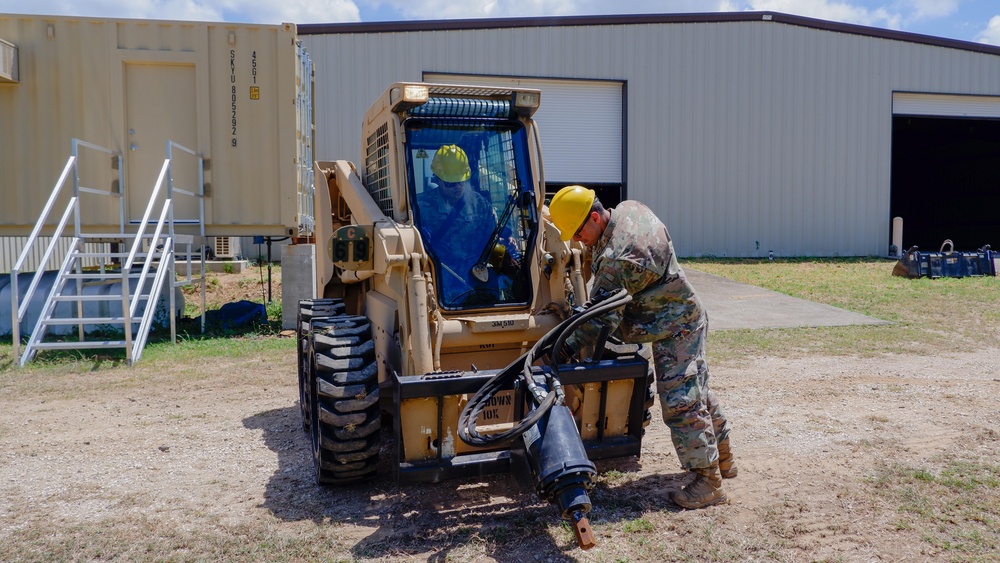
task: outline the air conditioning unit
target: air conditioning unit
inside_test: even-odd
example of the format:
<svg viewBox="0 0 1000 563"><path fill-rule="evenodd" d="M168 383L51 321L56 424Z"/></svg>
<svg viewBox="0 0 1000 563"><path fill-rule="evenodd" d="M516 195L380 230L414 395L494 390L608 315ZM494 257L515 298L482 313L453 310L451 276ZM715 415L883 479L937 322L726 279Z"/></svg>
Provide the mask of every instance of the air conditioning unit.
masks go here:
<svg viewBox="0 0 1000 563"><path fill-rule="evenodd" d="M7 41L0 39L0 83L19 83L18 62L18 51L16 46Z"/></svg>
<svg viewBox="0 0 1000 563"><path fill-rule="evenodd" d="M215 237L215 241L213 246L216 259L233 259L242 256L242 252L239 237Z"/></svg>

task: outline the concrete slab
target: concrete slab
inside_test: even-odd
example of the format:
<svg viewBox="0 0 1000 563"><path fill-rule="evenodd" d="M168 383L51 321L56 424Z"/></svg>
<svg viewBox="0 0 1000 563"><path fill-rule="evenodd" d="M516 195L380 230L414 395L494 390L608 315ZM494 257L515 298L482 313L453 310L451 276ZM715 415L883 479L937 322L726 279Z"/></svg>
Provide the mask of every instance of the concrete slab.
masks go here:
<svg viewBox="0 0 1000 563"><path fill-rule="evenodd" d="M741 283L684 266L685 272L698 293L709 315L709 330L780 328L891 324L886 321L831 306L797 298L759 287Z"/></svg>

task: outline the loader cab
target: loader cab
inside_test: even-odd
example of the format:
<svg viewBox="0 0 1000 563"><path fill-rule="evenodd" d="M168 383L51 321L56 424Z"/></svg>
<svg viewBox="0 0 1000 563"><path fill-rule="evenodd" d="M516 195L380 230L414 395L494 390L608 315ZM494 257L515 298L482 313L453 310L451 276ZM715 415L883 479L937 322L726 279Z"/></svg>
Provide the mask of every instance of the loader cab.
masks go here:
<svg viewBox="0 0 1000 563"><path fill-rule="evenodd" d="M447 311L510 309L530 306L532 296L530 260L539 223L524 125L515 119L462 118L441 116L414 116L404 121L408 190L414 221L433 266L434 286L439 306ZM467 172L458 175L445 173L434 161L442 147L468 161Z"/></svg>

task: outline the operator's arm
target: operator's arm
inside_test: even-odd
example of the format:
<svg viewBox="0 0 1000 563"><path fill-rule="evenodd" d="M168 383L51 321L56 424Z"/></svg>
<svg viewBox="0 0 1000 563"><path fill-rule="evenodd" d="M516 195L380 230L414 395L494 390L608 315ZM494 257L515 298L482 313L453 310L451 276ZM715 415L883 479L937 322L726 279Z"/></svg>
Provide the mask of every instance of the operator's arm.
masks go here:
<svg viewBox="0 0 1000 563"><path fill-rule="evenodd" d="M595 258L595 274L590 292L591 296L600 294L602 291L609 294L624 288L632 296L660 280L660 275L643 267L642 263L627 254L618 256L600 256ZM621 323L625 305L580 326L565 342L575 353L594 344L599 336L602 326L609 326L613 335Z"/></svg>

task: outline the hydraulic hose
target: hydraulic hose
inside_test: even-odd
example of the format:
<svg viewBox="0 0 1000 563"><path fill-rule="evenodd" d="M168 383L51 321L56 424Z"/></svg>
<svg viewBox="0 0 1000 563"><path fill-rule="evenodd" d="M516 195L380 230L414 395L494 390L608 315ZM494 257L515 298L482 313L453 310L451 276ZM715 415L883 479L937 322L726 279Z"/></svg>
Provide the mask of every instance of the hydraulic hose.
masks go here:
<svg viewBox="0 0 1000 563"><path fill-rule="evenodd" d="M504 445L519 437L541 419L553 405L561 404L564 396L557 369L558 353L567 338L582 324L630 302L632 298L625 289L621 289L612 294L595 297L537 341L533 347L499 372L482 386L463 408L458 423L459 437L469 446L486 447ZM518 377L522 380L532 405L527 415L506 431L488 435L480 435L476 428L476 420L499 390L511 386ZM546 355L550 358L551 373L547 374L548 391L536 383L532 374L532 366L536 358Z"/></svg>

